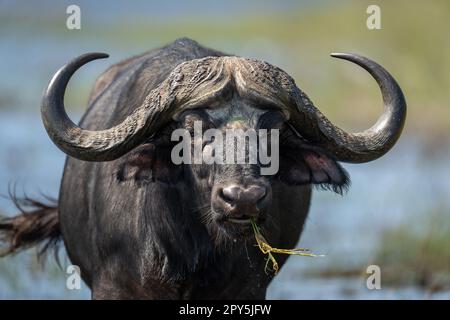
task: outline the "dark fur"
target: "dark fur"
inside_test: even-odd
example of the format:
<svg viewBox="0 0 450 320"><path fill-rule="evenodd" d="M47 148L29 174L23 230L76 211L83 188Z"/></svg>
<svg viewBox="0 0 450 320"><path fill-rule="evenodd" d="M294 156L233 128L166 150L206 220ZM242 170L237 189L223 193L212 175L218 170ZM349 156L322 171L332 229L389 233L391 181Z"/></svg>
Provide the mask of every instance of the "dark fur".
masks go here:
<svg viewBox="0 0 450 320"><path fill-rule="evenodd" d="M46 239L52 241L61 234L71 262L81 267L81 275L92 291L93 298L188 299L252 299L265 297L266 289L272 277L264 273L265 257L256 247L253 237L228 238L208 220L210 194L207 179L200 179L202 166L169 167L164 147L152 143L142 145L123 157L111 162L85 162L71 158L67 159L61 186L58 209L39 205L36 211L2 221L0 225L11 244L11 252L33 245ZM225 54L205 48L190 39L180 39L170 45L127 60L111 67L97 80L89 102L89 108L80 123L81 127L92 130L109 128L119 123L141 104L147 94L169 75L176 66L185 61L210 56L220 56ZM281 163L282 174L271 182L272 201L265 222L261 226L265 236L274 247L291 248L297 243L307 215L311 194L311 184L316 183L330 185L338 191L348 183L347 174L332 160L327 158L332 170L340 171L339 181L333 181L330 171L315 167L320 151L305 149L295 157L297 166L308 170L306 178L298 180L291 169L295 163ZM255 175L251 166L223 167L221 175L229 179L253 179ZM280 266L285 262L287 256L276 256ZM59 221L55 217L59 211Z"/></svg>

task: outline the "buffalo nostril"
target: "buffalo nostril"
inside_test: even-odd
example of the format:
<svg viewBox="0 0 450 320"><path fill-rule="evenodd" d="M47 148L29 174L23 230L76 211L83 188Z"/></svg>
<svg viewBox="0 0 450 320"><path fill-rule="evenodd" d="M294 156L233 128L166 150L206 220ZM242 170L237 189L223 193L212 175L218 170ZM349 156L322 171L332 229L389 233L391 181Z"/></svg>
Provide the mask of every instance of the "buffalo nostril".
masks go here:
<svg viewBox="0 0 450 320"><path fill-rule="evenodd" d="M265 197L267 190L264 186L254 185L249 186L248 188L244 188L236 185L232 185L222 189L220 193L219 193L223 200L231 204L239 204L239 203L243 204L256 205L259 201Z"/></svg>
<svg viewBox="0 0 450 320"><path fill-rule="evenodd" d="M245 189L245 194L248 200L251 202L257 203L259 201L263 198L265 197L267 191L265 187L256 185L251 185L246 191Z"/></svg>
<svg viewBox="0 0 450 320"><path fill-rule="evenodd" d="M221 191L221 195L223 199L227 202L231 203L235 203L239 198L240 194L242 190L240 187L236 186L233 185L222 189Z"/></svg>

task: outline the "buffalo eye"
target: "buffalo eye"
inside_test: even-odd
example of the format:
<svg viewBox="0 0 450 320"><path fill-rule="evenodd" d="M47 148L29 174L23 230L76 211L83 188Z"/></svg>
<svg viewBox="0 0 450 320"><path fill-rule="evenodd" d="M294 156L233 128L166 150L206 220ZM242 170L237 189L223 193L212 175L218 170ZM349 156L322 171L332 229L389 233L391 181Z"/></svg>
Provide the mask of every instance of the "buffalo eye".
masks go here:
<svg viewBox="0 0 450 320"><path fill-rule="evenodd" d="M212 124L206 112L200 109L195 109L191 110L188 110L181 114L178 118L178 120L183 128L187 130L192 134L194 133L194 123L197 122L201 122L203 132L208 129L212 127Z"/></svg>
<svg viewBox="0 0 450 320"><path fill-rule="evenodd" d="M268 129L266 130L275 129L282 130L284 127L286 120L285 116L279 111L277 110L272 110L265 112L260 118L258 122L258 129Z"/></svg>

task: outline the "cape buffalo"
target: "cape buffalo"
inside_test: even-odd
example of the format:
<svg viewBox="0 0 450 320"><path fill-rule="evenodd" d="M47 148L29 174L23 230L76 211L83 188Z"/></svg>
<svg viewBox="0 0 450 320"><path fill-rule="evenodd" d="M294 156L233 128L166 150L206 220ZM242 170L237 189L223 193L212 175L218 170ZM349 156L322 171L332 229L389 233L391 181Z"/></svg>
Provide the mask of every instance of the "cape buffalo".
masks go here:
<svg viewBox="0 0 450 320"><path fill-rule="evenodd" d="M266 258L255 245L251 225L251 219L257 222L269 243L275 247L292 248L298 241L309 209L312 185L317 185L341 193L349 184L348 175L338 162L364 163L374 160L388 152L400 136L406 116L406 104L402 91L391 75L377 63L356 54L336 53L331 56L355 63L369 72L378 83L383 97L384 111L375 125L363 132L348 133L331 123L296 85L293 79L282 70L265 62L226 54L206 48L189 39L179 39L171 44L115 64L99 77L90 96L88 108L78 126L65 113L64 96L69 79L83 65L93 60L108 57L101 53L88 53L75 58L56 73L44 93L41 109L43 122L50 138L67 156L57 206L43 206L36 202L37 209L0 221L0 232L8 247L6 255L37 244L51 244L61 238L72 263L80 267L82 278L91 289L93 299L263 299L273 275L265 273ZM202 121L203 128L230 129L278 129L280 133L279 154L280 167L276 175L260 175L260 164L174 164L170 155L175 142L171 140L171 133L178 128L185 128L191 132L195 121ZM286 261L285 256L277 256L280 266Z"/></svg>

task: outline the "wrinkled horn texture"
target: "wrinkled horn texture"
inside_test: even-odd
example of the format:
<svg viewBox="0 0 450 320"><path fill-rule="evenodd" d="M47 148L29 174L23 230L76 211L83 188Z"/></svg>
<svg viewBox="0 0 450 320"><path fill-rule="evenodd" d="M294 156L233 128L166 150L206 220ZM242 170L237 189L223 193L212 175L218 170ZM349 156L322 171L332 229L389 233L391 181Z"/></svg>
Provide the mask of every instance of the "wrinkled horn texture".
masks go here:
<svg viewBox="0 0 450 320"><path fill-rule="evenodd" d="M105 54L92 53L78 57L57 72L45 92L42 104L42 115L45 127L55 144L67 154L82 160L93 161L105 161L117 159L150 137L183 110L204 105L228 91L259 104L270 104L280 109L302 137L326 149L340 161L360 163L373 160L383 155L394 145L402 130L406 114L406 105L401 89L389 73L376 63L364 57L348 54L334 54L339 58L349 60L365 68L376 80L381 88L385 109L379 120L372 128L360 133L348 133L332 124L312 103L305 93L300 90L290 76L280 69L262 61L232 56L209 57L183 62L172 71L168 78L148 94L141 107L137 109L120 124L107 130L95 131L85 130L77 126L67 117L63 102L64 94L68 81L75 71L84 64L92 60L107 57Z"/></svg>

